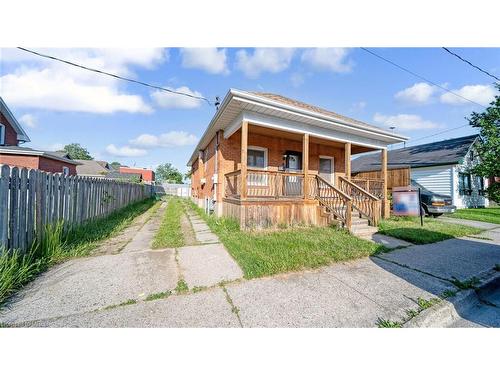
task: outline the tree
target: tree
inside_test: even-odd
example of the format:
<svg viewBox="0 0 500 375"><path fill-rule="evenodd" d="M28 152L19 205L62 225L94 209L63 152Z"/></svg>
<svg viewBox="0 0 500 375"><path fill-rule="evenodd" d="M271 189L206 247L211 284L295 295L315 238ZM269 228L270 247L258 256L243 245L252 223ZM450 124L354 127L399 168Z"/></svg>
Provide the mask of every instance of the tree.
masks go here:
<svg viewBox="0 0 500 375"><path fill-rule="evenodd" d="M479 157L479 161L477 165L472 168L471 172L479 176L489 178L492 183L488 187L486 192L488 197L496 202L500 202L500 182L496 181L494 177L500 177L500 95L496 95L495 100L491 102L489 107L482 113L473 112L468 120L471 126L479 129L480 142L476 142L476 151ZM496 84L497 89L500 91L500 84Z"/></svg>
<svg viewBox="0 0 500 375"><path fill-rule="evenodd" d="M183 183L183 176L181 172L170 163L165 163L161 164L156 168L155 175L157 181L171 183Z"/></svg>
<svg viewBox="0 0 500 375"><path fill-rule="evenodd" d="M82 146L78 143L70 143L72 144L65 145L62 151L66 152L69 156L71 159L92 160L93 160L93 158L87 150Z"/></svg>

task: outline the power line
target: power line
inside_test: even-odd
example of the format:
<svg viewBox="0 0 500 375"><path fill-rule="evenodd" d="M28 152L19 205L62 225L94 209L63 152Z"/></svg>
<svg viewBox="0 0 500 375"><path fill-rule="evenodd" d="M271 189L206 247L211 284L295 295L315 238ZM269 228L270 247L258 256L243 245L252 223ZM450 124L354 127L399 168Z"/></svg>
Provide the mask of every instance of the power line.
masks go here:
<svg viewBox="0 0 500 375"><path fill-rule="evenodd" d="M44 54L31 50L21 47L16 47L19 49L24 51L44 58L51 59L57 61L76 67L86 70L105 75L118 79L142 85L148 87L171 93L188 97L195 99L202 100L206 101L209 105L213 104L206 98L202 96L198 96L158 86L144 82L124 77L114 74L96 69L87 67L73 62L52 56Z"/></svg>
<svg viewBox="0 0 500 375"><path fill-rule="evenodd" d="M368 49L363 47L359 47L364 51L371 54L376 57L412 75L429 83L434 86L441 88L441 89L450 93L462 99L485 108L488 108L483 105L467 98L434 82L418 74L413 72L406 68L383 57Z"/></svg>
<svg viewBox="0 0 500 375"><path fill-rule="evenodd" d="M478 70L487 75L497 80L498 81L500 81L500 78L499 78L485 70L476 65L472 63L466 59L448 49L449 48L443 47L442 48L443 50L456 57L462 61L473 67Z"/></svg>
<svg viewBox="0 0 500 375"><path fill-rule="evenodd" d="M445 130L437 133L414 139L405 143L412 143L420 140L425 139L448 132L455 130L457 130L468 126L470 125L464 125L450 129Z"/></svg>

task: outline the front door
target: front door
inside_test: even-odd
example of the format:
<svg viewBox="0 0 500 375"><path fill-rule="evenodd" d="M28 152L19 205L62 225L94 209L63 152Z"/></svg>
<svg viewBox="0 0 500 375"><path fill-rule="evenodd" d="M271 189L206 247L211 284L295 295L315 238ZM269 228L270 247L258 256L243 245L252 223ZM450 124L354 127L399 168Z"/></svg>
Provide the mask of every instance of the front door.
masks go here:
<svg viewBox="0 0 500 375"><path fill-rule="evenodd" d="M319 161L319 175L324 179L329 182L333 184L334 182L334 158L332 157L328 157L320 156Z"/></svg>

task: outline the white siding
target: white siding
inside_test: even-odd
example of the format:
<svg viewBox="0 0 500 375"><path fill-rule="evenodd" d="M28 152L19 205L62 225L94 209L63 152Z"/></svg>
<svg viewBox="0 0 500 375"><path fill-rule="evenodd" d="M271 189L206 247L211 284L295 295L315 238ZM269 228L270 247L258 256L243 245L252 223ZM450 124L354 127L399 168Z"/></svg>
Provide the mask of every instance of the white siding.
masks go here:
<svg viewBox="0 0 500 375"><path fill-rule="evenodd" d="M477 164L477 157L475 154L473 160L471 160L471 155L470 150L467 154L462 163L455 166L453 171L454 175L454 192L453 201L454 205L458 208L489 207L489 201L483 196L479 194L479 187L475 176L471 175L471 181L472 195L462 195L459 193L458 174L460 172L468 173L468 172L473 166ZM488 187L488 183L487 179L483 179L484 183L484 188Z"/></svg>
<svg viewBox="0 0 500 375"><path fill-rule="evenodd" d="M453 168L450 164L445 166L440 166L416 168L411 168L411 179L415 181L423 186L430 191L435 193L448 195L452 197L452 168Z"/></svg>

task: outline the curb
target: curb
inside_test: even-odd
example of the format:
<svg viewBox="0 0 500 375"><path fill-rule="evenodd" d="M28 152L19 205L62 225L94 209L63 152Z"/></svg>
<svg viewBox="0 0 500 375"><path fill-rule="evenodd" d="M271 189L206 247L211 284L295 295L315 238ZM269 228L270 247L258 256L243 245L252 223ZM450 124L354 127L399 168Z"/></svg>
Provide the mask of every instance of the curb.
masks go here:
<svg viewBox="0 0 500 375"><path fill-rule="evenodd" d="M496 271L489 271L480 277L480 285L475 289L471 289L459 291L456 295L441 302L423 311L416 317L403 324L403 328L441 328L445 327L460 317L460 313L468 309L477 304L481 303L478 293L485 290L495 287L500 283L500 273Z"/></svg>

